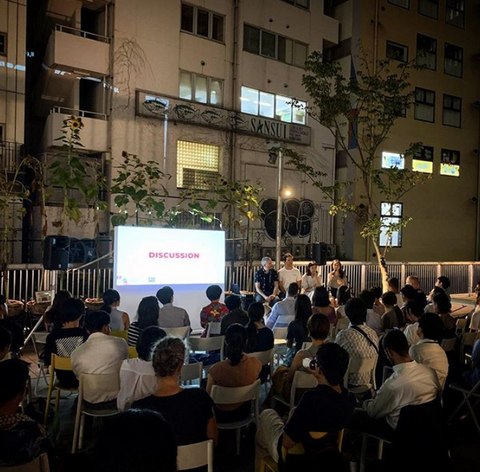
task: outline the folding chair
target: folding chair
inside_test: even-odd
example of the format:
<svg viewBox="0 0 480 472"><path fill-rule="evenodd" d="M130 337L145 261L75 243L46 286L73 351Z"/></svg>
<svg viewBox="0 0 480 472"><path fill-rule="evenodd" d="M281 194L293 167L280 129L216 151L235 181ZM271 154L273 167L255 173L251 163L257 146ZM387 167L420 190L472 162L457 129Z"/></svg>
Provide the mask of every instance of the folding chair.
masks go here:
<svg viewBox="0 0 480 472"><path fill-rule="evenodd" d="M467 319L465 318L458 318L456 324L456 334L461 336L462 335L465 333L467 323Z"/></svg>
<svg viewBox="0 0 480 472"><path fill-rule="evenodd" d="M348 379L349 375L353 373L358 374L370 374L370 385L364 385L352 387L345 385L345 386L351 393L355 394L359 394L364 393L372 388L376 390L376 385L375 374L376 366L378 359L378 354L374 358L350 358L349 365L347 372L346 378Z"/></svg>
<svg viewBox="0 0 480 472"><path fill-rule="evenodd" d="M210 322L209 324L208 322L207 334L207 338L215 336L219 336L221 333L221 323L219 322Z"/></svg>
<svg viewBox="0 0 480 472"><path fill-rule="evenodd" d="M210 338L190 337L188 343L190 347L191 353L203 352L207 353L210 351L220 351L220 361L224 361L224 350L225 336L216 336ZM211 365L204 365L203 369L206 375L210 369Z"/></svg>
<svg viewBox="0 0 480 472"><path fill-rule="evenodd" d="M180 446L178 446L177 453L177 470L179 471L193 469L206 466L208 467L208 472L213 472L213 440L208 440L203 442Z"/></svg>
<svg viewBox="0 0 480 472"><path fill-rule="evenodd" d="M30 462L15 466L7 467L0 467L0 471L5 472L49 472L49 463L47 454L43 453L34 460Z"/></svg>
<svg viewBox="0 0 480 472"><path fill-rule="evenodd" d="M306 372L296 371L294 377L290 393L290 402L286 401L282 396L278 395L274 395L272 399L273 401L277 401L289 407L291 411L295 405L296 389L311 389L315 388L318 384L317 379L311 374Z"/></svg>
<svg viewBox="0 0 480 472"><path fill-rule="evenodd" d="M461 338L459 351L460 361L461 365L466 363L466 357L468 356L467 349L471 353L472 350L475 343L480 337L480 332L471 332L467 333L464 333Z"/></svg>
<svg viewBox="0 0 480 472"><path fill-rule="evenodd" d="M216 405L242 403L249 401L254 400L254 412L243 420L230 423L218 423L217 425L218 429L232 430L232 429L236 430L236 451L237 455L240 455L241 436L241 428L253 422L255 422L258 426L259 410L259 399L260 381L259 378L256 382L250 385L242 387L223 387L216 385L212 386L211 397Z"/></svg>
<svg viewBox="0 0 480 472"><path fill-rule="evenodd" d="M182 367L180 378L180 383L191 383L192 380L197 380L201 381L202 375L203 363L201 362L186 364Z"/></svg>
<svg viewBox="0 0 480 472"><path fill-rule="evenodd" d="M455 346L457 339L456 337L452 338L446 338L441 341L440 345L444 350L446 353L451 352L455 349Z"/></svg>
<svg viewBox="0 0 480 472"><path fill-rule="evenodd" d="M165 328L161 327L165 332L168 336L176 337L181 339L183 340L188 339L188 338L190 334L190 326L184 326L186 327Z"/></svg>
<svg viewBox="0 0 480 472"><path fill-rule="evenodd" d="M280 360L283 359L286 354L287 350L286 343L286 338L288 327L282 327L284 328L277 327L279 328L273 328L274 340L274 346L275 352L274 356L276 357L276 363L277 367L280 363Z"/></svg>
<svg viewBox="0 0 480 472"><path fill-rule="evenodd" d="M116 408L97 409L85 403L84 396L90 392L102 392L114 398L118 395L120 388L119 372L107 374L81 374L80 381L78 401L75 419L74 434L72 449L72 454L76 454L77 448L81 449L83 445L84 426L85 416L98 417L107 417L117 415L120 411Z"/></svg>
<svg viewBox="0 0 480 472"><path fill-rule="evenodd" d="M133 359L138 358L138 353L135 346L128 346L128 357L129 359Z"/></svg>
<svg viewBox="0 0 480 472"><path fill-rule="evenodd" d="M274 348L271 349L267 351L262 351L250 353L245 354L250 357L253 357L259 360L262 364L262 366L269 365L269 378L271 382L273 375L274 353Z"/></svg>
<svg viewBox="0 0 480 472"><path fill-rule="evenodd" d="M463 394L463 399L459 405L451 415L448 420L448 423L451 424L454 418L460 411L464 405L466 405L478 431L480 434L480 426L474 412L475 407L480 403L480 379L470 390L457 383L453 383L448 386L451 388ZM473 404L469 400L475 400Z"/></svg>

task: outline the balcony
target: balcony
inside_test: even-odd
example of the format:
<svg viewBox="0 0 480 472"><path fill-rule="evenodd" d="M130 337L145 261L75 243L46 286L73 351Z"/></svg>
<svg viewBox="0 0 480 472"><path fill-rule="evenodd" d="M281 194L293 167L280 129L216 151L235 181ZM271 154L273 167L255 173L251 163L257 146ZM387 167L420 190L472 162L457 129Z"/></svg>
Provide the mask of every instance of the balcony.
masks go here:
<svg viewBox="0 0 480 472"><path fill-rule="evenodd" d="M14 172L17 168L20 163L22 154L22 144L14 142L0 141L0 171L6 171L7 173Z"/></svg>
<svg viewBox="0 0 480 472"><path fill-rule="evenodd" d="M45 65L56 72L61 73L64 71L76 73L82 75L87 75L101 77L108 75L109 67L109 38L84 31L60 25L56 25L55 30L51 33L45 55Z"/></svg>
<svg viewBox="0 0 480 472"><path fill-rule="evenodd" d="M108 119L106 115L98 113L59 107L54 107L47 118L43 136L43 149L46 150L52 147L60 146L60 142L55 140L62 136L62 132L63 122L71 116L81 117L84 126L80 133L81 141L83 145L82 150L94 152L107 152Z"/></svg>

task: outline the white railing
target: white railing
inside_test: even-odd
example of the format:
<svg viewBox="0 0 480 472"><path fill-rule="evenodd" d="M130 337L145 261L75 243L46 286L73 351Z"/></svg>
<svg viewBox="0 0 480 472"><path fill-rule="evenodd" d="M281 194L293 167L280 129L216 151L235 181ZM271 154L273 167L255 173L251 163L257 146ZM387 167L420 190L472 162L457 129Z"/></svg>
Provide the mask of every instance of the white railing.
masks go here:
<svg viewBox="0 0 480 472"><path fill-rule="evenodd" d="M106 36L97 34L82 30L62 25L55 25L55 30L78 36L85 37L83 38L99 41L106 43L110 43L110 38Z"/></svg>
<svg viewBox="0 0 480 472"><path fill-rule="evenodd" d="M113 287L113 271L111 267L102 268L92 267L78 268L72 267L64 273L44 270L41 264L20 264L8 266L7 274L9 289L9 299L28 300L33 299L36 291L55 289L67 289L76 297L95 297L97 293L101 294L107 289ZM423 289L428 292L433 286L438 276L443 275L447 276L451 282L450 293L471 293L474 287L480 279L480 262L417 262L409 263L393 262L386 265L391 277L397 277L402 285L408 275L415 275L419 276ZM355 294L359 294L361 290L380 285L381 276L378 266L374 263L356 262L342 262L350 285ZM261 266L259 261L249 265L244 262L226 263L225 286L228 290L232 283L237 283L242 290L253 290L254 286L253 280L255 271ZM330 262L325 266L320 266L319 271L322 280L326 285ZM303 274L306 269L308 262L299 262L295 264ZM0 275L0 287L4 286Z"/></svg>
<svg viewBox="0 0 480 472"><path fill-rule="evenodd" d="M53 113L72 115L77 117L97 119L105 121L109 118L106 114L89 111L87 111L56 106L50 109L50 114L55 114Z"/></svg>

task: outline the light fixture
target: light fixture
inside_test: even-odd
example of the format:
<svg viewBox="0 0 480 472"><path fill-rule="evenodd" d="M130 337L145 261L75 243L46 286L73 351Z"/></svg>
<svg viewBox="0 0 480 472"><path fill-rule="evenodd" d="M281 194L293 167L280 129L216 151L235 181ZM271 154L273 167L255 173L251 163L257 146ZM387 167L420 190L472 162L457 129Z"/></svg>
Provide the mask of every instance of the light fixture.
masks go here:
<svg viewBox="0 0 480 472"><path fill-rule="evenodd" d="M277 159L277 154L274 150L270 150L268 153L268 163L272 165L276 165Z"/></svg>

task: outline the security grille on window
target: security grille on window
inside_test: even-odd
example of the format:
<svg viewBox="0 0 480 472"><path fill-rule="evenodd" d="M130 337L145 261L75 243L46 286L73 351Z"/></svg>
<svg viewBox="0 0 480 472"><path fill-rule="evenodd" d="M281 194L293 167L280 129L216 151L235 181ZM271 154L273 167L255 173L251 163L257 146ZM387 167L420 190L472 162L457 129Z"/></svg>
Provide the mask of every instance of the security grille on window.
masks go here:
<svg viewBox="0 0 480 472"><path fill-rule="evenodd" d="M408 47L404 45L390 41L387 41L386 46L386 55L388 58L402 62L408 62Z"/></svg>
<svg viewBox="0 0 480 472"><path fill-rule="evenodd" d="M431 122L433 123L435 120L435 93L436 92L420 88L415 88L415 105L414 116L416 120Z"/></svg>
<svg viewBox="0 0 480 472"><path fill-rule="evenodd" d="M221 147L213 145L184 141L177 141L177 188L209 189L211 185L217 178L219 174L220 167Z"/></svg>
<svg viewBox="0 0 480 472"><path fill-rule="evenodd" d="M379 241L380 246L384 247L388 245L392 247L401 247L402 237L402 229L395 226L401 223L403 212L403 203L393 203L381 202L381 224L382 226Z"/></svg>
<svg viewBox="0 0 480 472"><path fill-rule="evenodd" d="M460 128L461 126L461 98L445 94L443 97L443 124L449 126Z"/></svg>
<svg viewBox="0 0 480 472"><path fill-rule="evenodd" d="M463 48L447 43L445 43L445 59L444 70L445 74L446 74L461 78L463 74Z"/></svg>
<svg viewBox="0 0 480 472"><path fill-rule="evenodd" d="M407 9L409 9L410 5L410 1L408 0L388 0L388 3Z"/></svg>
<svg viewBox="0 0 480 472"><path fill-rule="evenodd" d="M306 102L298 101L298 106L293 106L293 98L273 94L246 87L242 87L241 92L241 112L261 116L268 118L274 118L281 121L304 125L306 124Z"/></svg>
<svg viewBox="0 0 480 472"><path fill-rule="evenodd" d="M6 54L7 44L7 38L6 33L0 33L0 54Z"/></svg>
<svg viewBox="0 0 480 472"><path fill-rule="evenodd" d="M438 19L438 0L419 0L418 7L418 13L425 16L430 17L428 18Z"/></svg>
<svg viewBox="0 0 480 472"><path fill-rule="evenodd" d="M428 69L432 70L436 70L437 40L432 38L419 34L417 36L417 56L416 61L417 65L424 66Z"/></svg>
<svg viewBox="0 0 480 472"><path fill-rule="evenodd" d="M464 28L465 16L465 0L447 0L446 11L446 21L448 24L462 28Z"/></svg>
<svg viewBox="0 0 480 472"><path fill-rule="evenodd" d="M412 162L412 170L418 172L429 173L433 173L433 168L434 148L429 146L422 146L419 150L415 152Z"/></svg>
<svg viewBox="0 0 480 472"><path fill-rule="evenodd" d="M308 49L307 45L261 29L245 24L244 27L244 51L259 55L276 60L297 66L303 67L308 56Z"/></svg>
<svg viewBox="0 0 480 472"><path fill-rule="evenodd" d="M208 77L189 72L181 71L180 73L179 88L179 98L194 101L200 103L208 104L217 106L221 106L223 101L223 80Z"/></svg>
<svg viewBox="0 0 480 472"><path fill-rule="evenodd" d="M209 39L222 42L224 41L224 17L213 12L194 6L182 3L181 14L181 30L187 32Z"/></svg>
<svg viewBox="0 0 480 472"><path fill-rule="evenodd" d="M459 177L460 159L460 152L455 150L443 149L441 150L441 154L440 175Z"/></svg>

